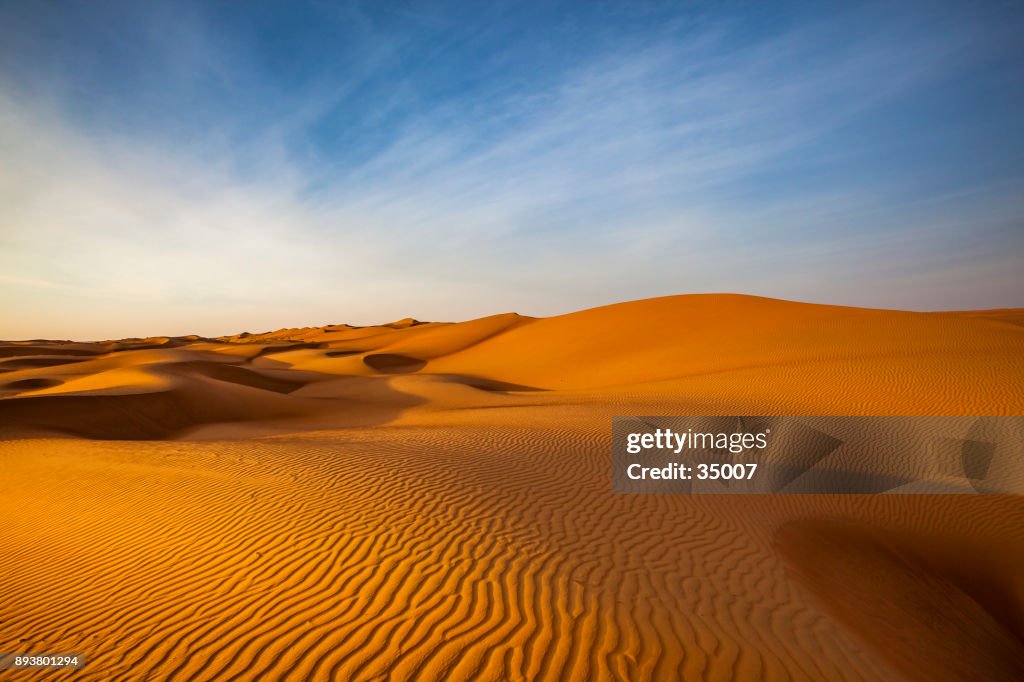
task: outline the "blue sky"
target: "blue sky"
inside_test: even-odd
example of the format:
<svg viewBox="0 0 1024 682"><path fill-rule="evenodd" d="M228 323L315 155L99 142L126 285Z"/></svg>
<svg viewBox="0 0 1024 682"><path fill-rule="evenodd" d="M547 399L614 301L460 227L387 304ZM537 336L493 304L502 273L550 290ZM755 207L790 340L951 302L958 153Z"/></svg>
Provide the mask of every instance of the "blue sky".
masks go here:
<svg viewBox="0 0 1024 682"><path fill-rule="evenodd" d="M1018 3L296 3L0 2L0 338L101 338L147 334L220 333L342 322L366 324L405 316L455 321L509 310L544 316L627 299L691 292L738 292L825 303L924 310L1024 306L1024 7Z"/></svg>

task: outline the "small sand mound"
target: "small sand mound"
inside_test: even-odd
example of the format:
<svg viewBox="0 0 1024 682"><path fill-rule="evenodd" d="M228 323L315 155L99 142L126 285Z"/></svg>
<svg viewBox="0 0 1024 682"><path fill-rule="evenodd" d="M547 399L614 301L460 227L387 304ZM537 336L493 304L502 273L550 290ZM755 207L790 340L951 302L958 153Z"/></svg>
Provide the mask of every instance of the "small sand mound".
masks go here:
<svg viewBox="0 0 1024 682"><path fill-rule="evenodd" d="M423 324L423 322L410 317L399 320L381 326L389 327L393 329L404 329Z"/></svg>

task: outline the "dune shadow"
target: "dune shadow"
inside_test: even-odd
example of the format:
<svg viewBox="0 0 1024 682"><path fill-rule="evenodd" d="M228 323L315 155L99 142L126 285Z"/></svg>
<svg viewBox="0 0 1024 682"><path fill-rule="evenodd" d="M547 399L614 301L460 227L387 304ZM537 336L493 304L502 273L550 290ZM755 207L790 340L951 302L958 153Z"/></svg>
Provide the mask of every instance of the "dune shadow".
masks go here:
<svg viewBox="0 0 1024 682"><path fill-rule="evenodd" d="M443 375L437 375L468 386L481 390L491 392L545 392L549 389L501 381L474 375L458 374L445 374Z"/></svg>
<svg viewBox="0 0 1024 682"><path fill-rule="evenodd" d="M35 346L20 346L16 345L12 346L0 346L0 358L21 358L27 356L36 356L40 355L55 356L69 356L84 357L105 354L108 350L101 348L94 350L90 349Z"/></svg>
<svg viewBox="0 0 1024 682"><path fill-rule="evenodd" d="M267 346L260 349L250 360L276 354L298 350L323 348L323 344L314 342L297 343L281 345Z"/></svg>
<svg viewBox="0 0 1024 682"><path fill-rule="evenodd" d="M826 611L891 666L912 678L936 680L955 679L1024 679L1024 646L1016 617L1021 602L1010 594L994 594L992 585L997 581L966 579L963 572L931 556L937 541L899 536L887 530L841 522L799 521L787 524L777 531L774 544L785 562L788 573L822 605ZM982 566L967 567L977 574ZM986 592L976 588L978 584L986 585Z"/></svg>
<svg viewBox="0 0 1024 682"><path fill-rule="evenodd" d="M304 386L309 382L301 379L288 379L270 375L233 364L202 361L190 361L163 365L155 371L182 376L202 376L219 381L277 393L288 394Z"/></svg>
<svg viewBox="0 0 1024 682"><path fill-rule="evenodd" d="M175 386L169 390L136 393L72 394L14 396L0 400L0 438L28 438L58 434L96 440L164 440L217 437L245 438L273 433L298 433L307 431L383 425L397 419L406 409L424 403L422 398L393 389L386 379L362 376L340 377L333 375L322 381L286 381L273 377L254 377L233 371L241 368L229 366L218 369L195 365L191 368L161 369L160 373L176 375ZM340 383L347 387L328 396L294 396L294 391L311 383ZM215 437L199 431L200 427L225 427Z"/></svg>
<svg viewBox="0 0 1024 682"><path fill-rule="evenodd" d="M86 358L62 358L40 357L32 357L22 358L20 357L0 362L0 372L7 372L57 366L82 362Z"/></svg>
<svg viewBox="0 0 1024 682"><path fill-rule="evenodd" d="M65 382L61 380L46 378L29 378L15 381L5 384L4 388L20 390L35 390L49 388L60 385Z"/></svg>
<svg viewBox="0 0 1024 682"><path fill-rule="evenodd" d="M364 364L378 372L389 374L398 374L413 373L421 369L426 366L427 362L418 358L397 354L388 354L373 354L365 356L363 359Z"/></svg>

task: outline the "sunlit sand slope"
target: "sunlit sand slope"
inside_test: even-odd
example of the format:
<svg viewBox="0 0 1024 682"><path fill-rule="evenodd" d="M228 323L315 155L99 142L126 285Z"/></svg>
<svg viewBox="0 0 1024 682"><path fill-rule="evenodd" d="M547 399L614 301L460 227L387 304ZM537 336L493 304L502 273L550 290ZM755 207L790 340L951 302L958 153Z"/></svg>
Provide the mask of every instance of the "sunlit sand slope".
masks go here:
<svg viewBox="0 0 1024 682"><path fill-rule="evenodd" d="M616 305L543 320L505 314L459 324L420 323L410 319L376 327L333 326L211 339L181 337L96 343L10 342L0 344L0 644L0 652L79 652L91 659L75 679L265 680L270 679L800 679L829 680L1021 678L1024 655L1024 502L1005 496L617 496L610 493L610 417L619 414L1024 414L1024 331L1011 311L927 314L815 306L739 296L682 296ZM51 679L62 675L18 673L18 679Z"/></svg>

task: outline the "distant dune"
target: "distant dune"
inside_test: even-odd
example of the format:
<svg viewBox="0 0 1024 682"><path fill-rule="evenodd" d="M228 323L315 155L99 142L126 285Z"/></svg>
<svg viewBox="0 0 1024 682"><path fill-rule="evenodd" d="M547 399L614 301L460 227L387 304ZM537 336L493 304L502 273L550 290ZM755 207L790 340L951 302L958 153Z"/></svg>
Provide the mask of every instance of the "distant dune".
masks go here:
<svg viewBox="0 0 1024 682"><path fill-rule="evenodd" d="M90 656L83 679L821 679L962 679L973 670L986 679L1024 677L1024 503L1015 496L809 496L751 497L619 496L610 494L610 418L630 414L1024 415L1024 310L917 313L815 305L736 295L692 295L634 301L548 318L501 314L458 324L403 320L370 328L340 325L213 338L148 338L92 343L33 341L0 343L0 459L5 467L0 538L0 651L77 651Z"/></svg>
<svg viewBox="0 0 1024 682"><path fill-rule="evenodd" d="M209 339L194 337L137 339L99 343L27 342L0 344L0 437L65 433L92 438L159 438L204 437L203 425L232 424L232 436L306 430L396 422L404 412L458 405L529 403L544 406L571 401L619 404L627 396L656 398L663 410L701 404L728 411L809 414L1024 414L1023 343L1018 310L971 313L916 313L822 306L735 295L693 295L622 303L543 320L508 313L461 323L421 323L411 318L376 327L331 326Z"/></svg>

